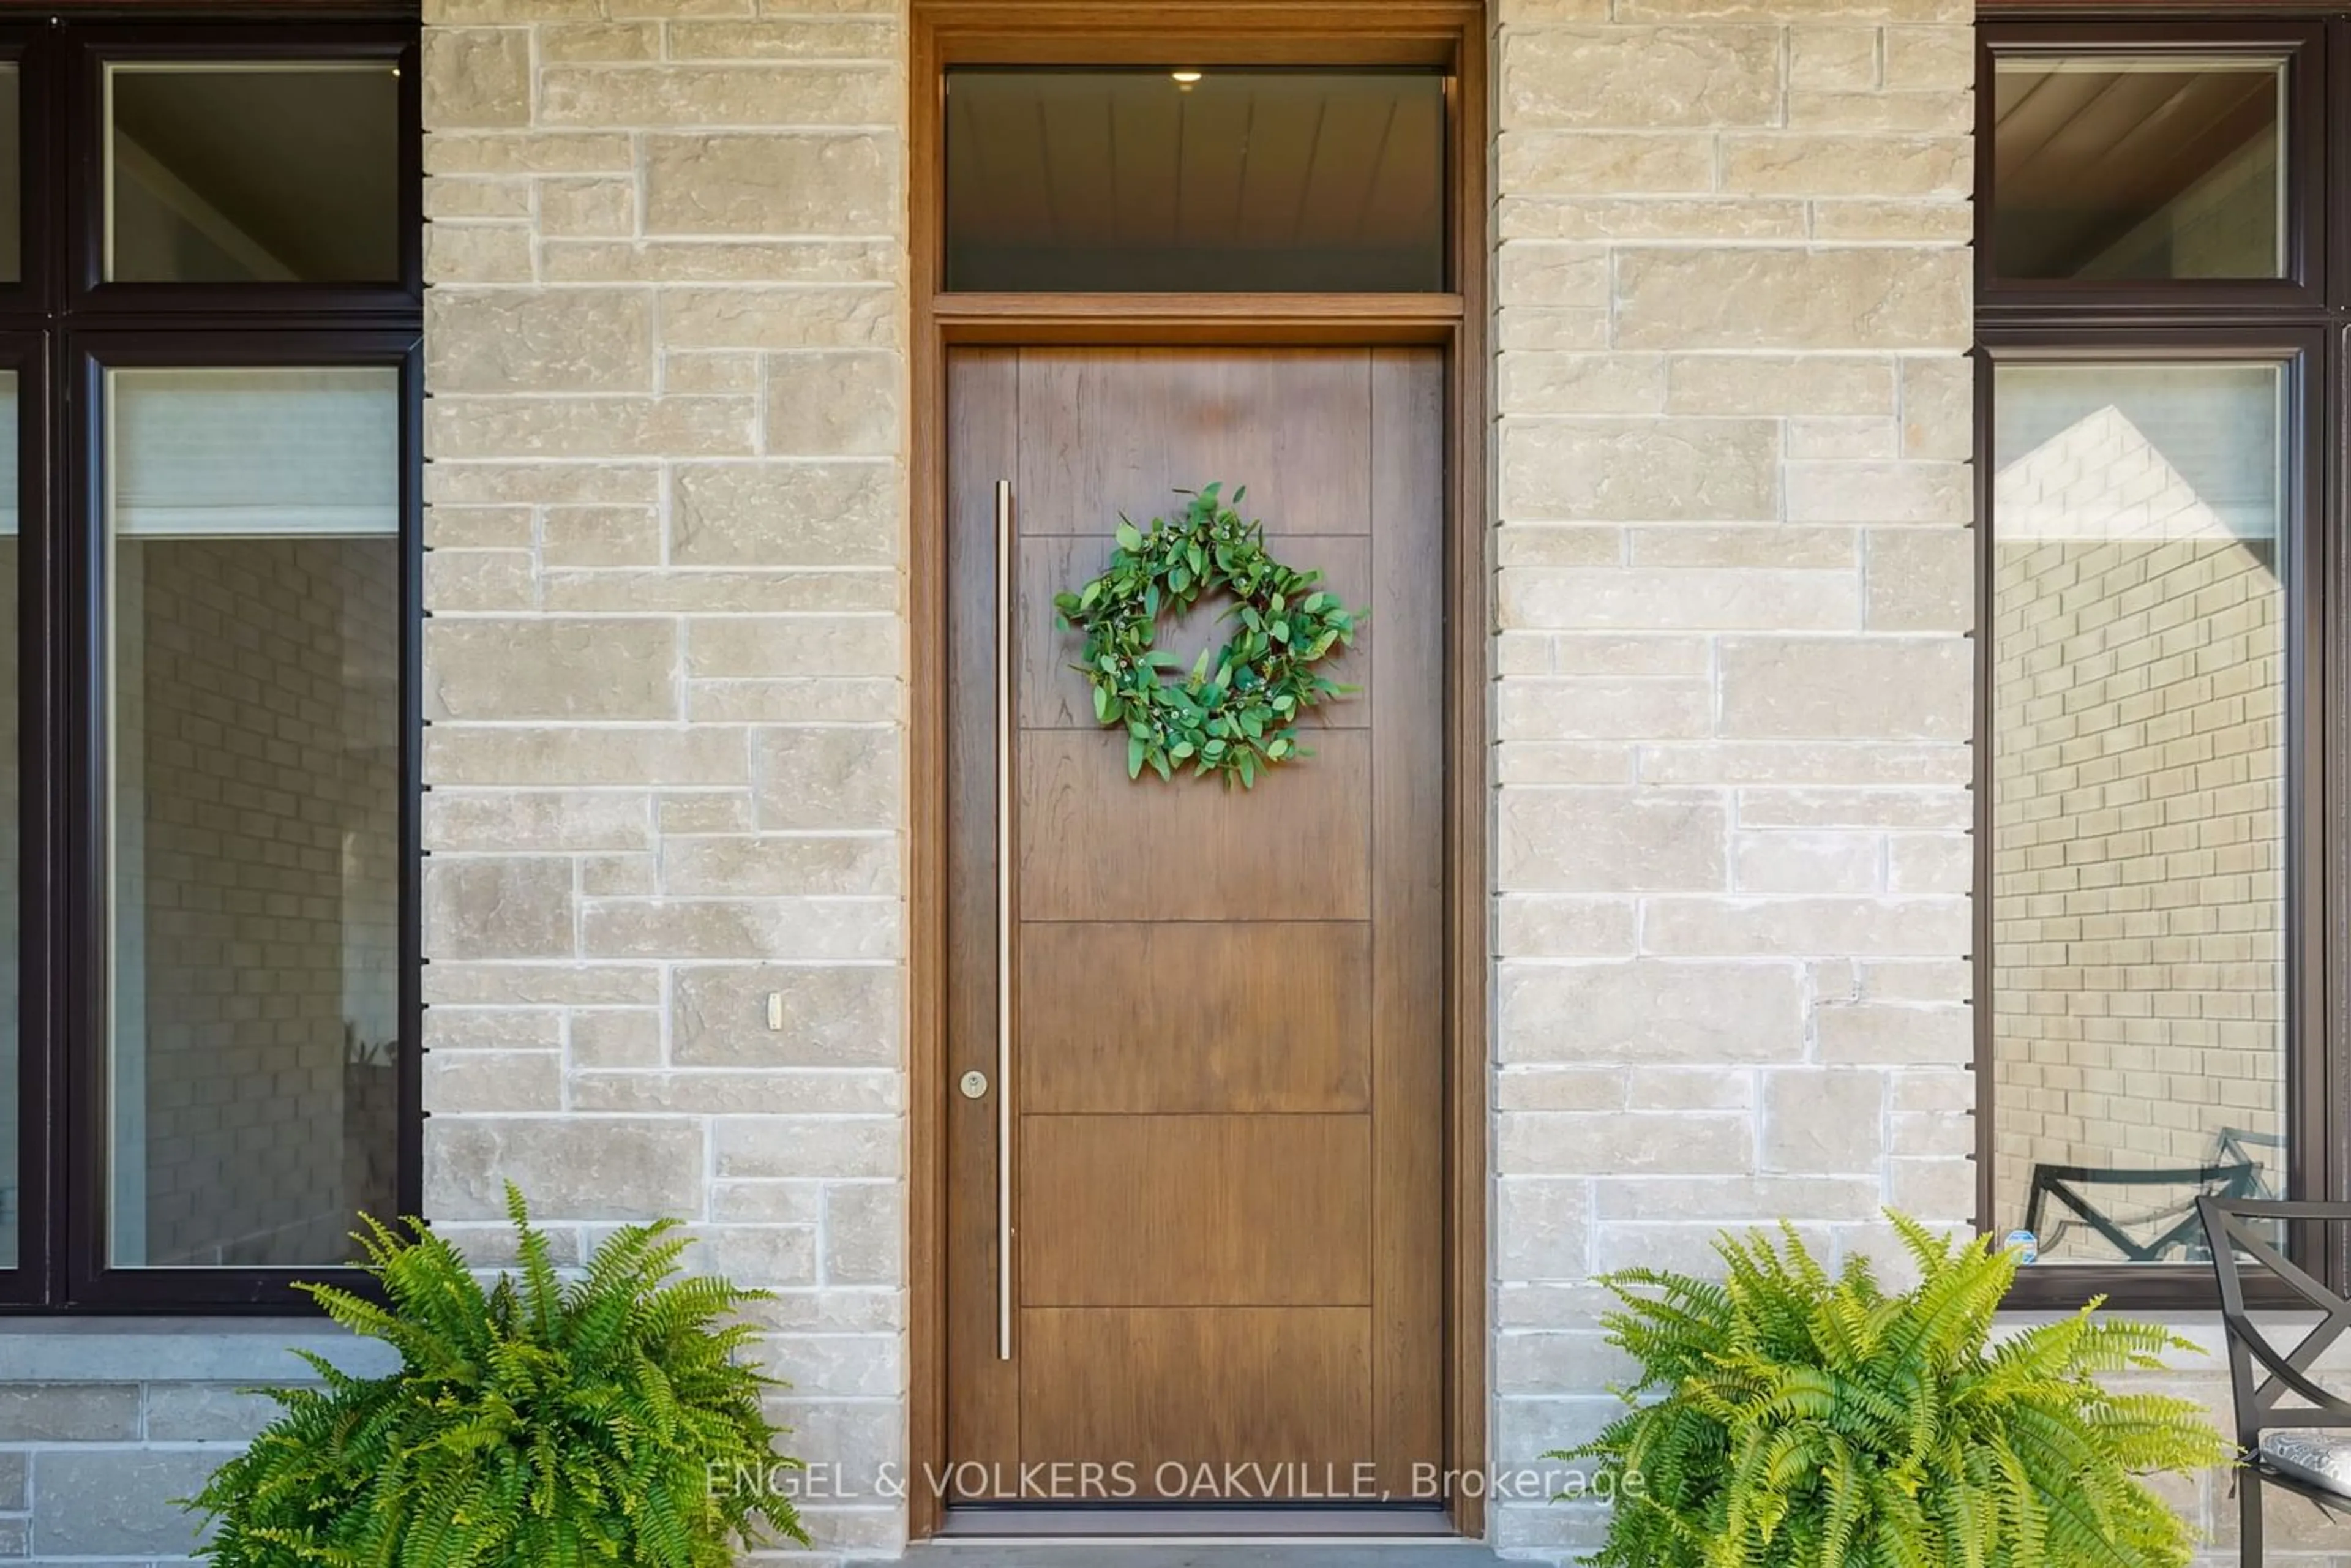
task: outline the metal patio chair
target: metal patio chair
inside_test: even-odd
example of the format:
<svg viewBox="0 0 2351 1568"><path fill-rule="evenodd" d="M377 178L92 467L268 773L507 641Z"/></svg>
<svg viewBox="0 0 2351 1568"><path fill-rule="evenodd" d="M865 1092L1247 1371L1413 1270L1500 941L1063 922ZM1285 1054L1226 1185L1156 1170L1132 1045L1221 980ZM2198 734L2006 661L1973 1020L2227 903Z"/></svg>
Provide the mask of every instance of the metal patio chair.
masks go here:
<svg viewBox="0 0 2351 1568"><path fill-rule="evenodd" d="M2229 1353L2238 1447L2244 1461L2235 1475L2240 1505L2241 1568L2261 1568L2262 1561L2262 1492L2268 1484L2305 1498L2331 1514L2351 1510L2351 1401L2317 1383L2310 1370L2320 1355L2351 1327L2351 1301L2323 1284L2288 1260L2275 1234L2283 1222L2351 1224L2351 1204L2221 1198L2206 1194L2196 1204L2215 1270ZM2282 1348L2248 1315L2245 1284L2247 1258L2293 1298L2285 1312L2318 1312L2321 1320L2290 1347Z"/></svg>
<svg viewBox="0 0 2351 1568"><path fill-rule="evenodd" d="M2232 1200L2258 1196L2258 1166L2249 1161L2190 1166L2130 1169L2036 1163L2032 1168L2025 1228L2038 1238L2041 1254L2049 1257L2067 1230L2078 1223L2098 1235L2129 1262L2157 1262L2177 1253L2179 1261L2195 1262L2202 1243L2194 1201L2210 1195ZM2147 1213L2124 1215L2095 1198L2091 1190L2101 1186L2186 1188L2179 1199ZM2059 1219L2054 1229L2043 1230L2044 1213L2051 1202L2074 1218Z"/></svg>
<svg viewBox="0 0 2351 1568"><path fill-rule="evenodd" d="M2282 1134L2259 1132L2226 1126L2218 1134L2211 1164L2252 1163L2258 1168L2252 1192L2243 1196L2262 1199L2278 1199L2284 1196L2268 1174L2271 1169L2282 1166L2286 1140Z"/></svg>

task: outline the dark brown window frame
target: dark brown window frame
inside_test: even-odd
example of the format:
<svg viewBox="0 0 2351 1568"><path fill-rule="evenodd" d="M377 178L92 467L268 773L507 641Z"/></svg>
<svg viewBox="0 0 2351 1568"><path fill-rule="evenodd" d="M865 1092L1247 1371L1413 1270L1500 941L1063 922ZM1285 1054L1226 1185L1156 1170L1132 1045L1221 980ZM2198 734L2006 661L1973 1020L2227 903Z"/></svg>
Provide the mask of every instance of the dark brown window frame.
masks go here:
<svg viewBox="0 0 2351 1568"><path fill-rule="evenodd" d="M107 1262L105 1058L108 1039L106 819L107 594L103 580L101 379L108 366L380 365L400 371L400 814L397 1206L403 1215L422 1209L421 1014L422 183L417 25L412 8L278 17L256 9L217 20L142 6L135 25L122 9L0 27L0 57L21 65L24 280L0 286L0 366L18 369L20 382L21 915L19 1257L0 1273L0 1312L315 1312L296 1280L363 1285L354 1269L124 1268ZM118 284L100 281L101 74L107 61L137 57L232 61L278 58L379 58L399 66L401 277L385 284Z"/></svg>
<svg viewBox="0 0 2351 1568"><path fill-rule="evenodd" d="M2040 310L2065 318L2137 315L2174 307L2199 313L2217 308L2317 308L2325 304L2325 237L2314 217L2326 209L2323 161L2305 154L2325 142L2326 28L2315 23L2257 19L2201 26L2181 23L1980 25L1977 145L1980 196L1991 187L1994 129L1993 66L1995 59L2099 54L2140 58L2175 54L2199 59L2283 57L2286 78L2286 111L2283 129L2288 172L2284 189L2283 277L2271 279L2101 280L2003 278L1995 272L1989 204L1979 205L1977 272L1979 315Z"/></svg>
<svg viewBox="0 0 2351 1568"><path fill-rule="evenodd" d="M2163 22L2125 19L2132 6L2075 11L2019 5L1986 14L1979 27L1976 434L1977 526L1974 967L1979 1228L1991 1228L1997 1109L1993 995L1992 398L1995 369L2002 364L2206 361L2276 361L2287 367L2288 393L2282 432L2289 458L2281 552L2286 592L2286 1177L2292 1197L2340 1198L2351 1187L2351 1111L2344 1107L2345 998L2327 977L2346 961L2346 890L2351 890L2351 719L2330 672L2346 668L2351 577L2346 575L2343 448L2351 351L2351 105L2335 107L2351 78L2351 12L2277 6L2257 13L2163 8ZM2000 56L2169 53L2200 56L2284 53L2287 57L2285 277L2277 280L2027 281L1995 277L1989 233L1994 184L1992 68ZM2139 1310L2208 1309L2218 1301L2212 1271L2205 1265L2052 1264L2022 1270L2008 1305L2017 1309L2074 1308L2095 1295ZM2338 1288L2350 1273L2342 1249L2299 1226L2290 1242L2296 1260Z"/></svg>

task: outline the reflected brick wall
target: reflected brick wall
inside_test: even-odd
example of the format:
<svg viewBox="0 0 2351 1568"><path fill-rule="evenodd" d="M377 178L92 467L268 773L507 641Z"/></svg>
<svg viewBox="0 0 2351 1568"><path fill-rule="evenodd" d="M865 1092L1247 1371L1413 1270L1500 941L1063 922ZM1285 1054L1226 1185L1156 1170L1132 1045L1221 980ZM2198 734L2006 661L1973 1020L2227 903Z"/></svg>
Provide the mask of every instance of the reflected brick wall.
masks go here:
<svg viewBox="0 0 2351 1568"><path fill-rule="evenodd" d="M19 723L17 622L18 545L14 537L0 538L0 1085L13 1092L19 1057L20 1022L16 1003L20 993L19 901L21 847L18 829L21 792L18 767ZM0 1117L0 1260L14 1260L17 1251L22 1186L17 1169L18 1133L15 1117Z"/></svg>
<svg viewBox="0 0 2351 1568"><path fill-rule="evenodd" d="M151 1263L313 1263L344 1257L353 1208L391 1209L393 1103L359 1056L396 1034L397 547L392 539L244 539L124 541L118 553L120 624L143 632L122 639L118 702L119 1030L144 1036L145 1260ZM139 1067L127 1052L120 1067L126 1093ZM384 1157L346 1155L354 1135Z"/></svg>
<svg viewBox="0 0 2351 1568"><path fill-rule="evenodd" d="M1994 927L1998 1145L1995 1225L2022 1225L2033 1164L2189 1168L2214 1160L2226 1130L2273 1138L2281 1130L2283 604L2269 545L2222 538L2135 543L2032 540L1996 551ZM2183 1201L2185 1188L2120 1187L2098 1206L2124 1218ZM2061 1249L2068 1258L2114 1255L2077 1228Z"/></svg>

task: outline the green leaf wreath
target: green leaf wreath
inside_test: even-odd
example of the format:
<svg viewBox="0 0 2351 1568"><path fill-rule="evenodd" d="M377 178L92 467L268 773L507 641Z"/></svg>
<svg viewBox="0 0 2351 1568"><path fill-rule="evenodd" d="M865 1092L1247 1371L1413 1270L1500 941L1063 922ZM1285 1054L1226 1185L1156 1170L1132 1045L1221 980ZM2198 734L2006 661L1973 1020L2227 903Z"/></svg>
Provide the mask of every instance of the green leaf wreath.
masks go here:
<svg viewBox="0 0 2351 1568"><path fill-rule="evenodd" d="M1251 788L1259 772L1310 753L1297 739L1297 723L1311 708L1354 691L1314 673L1313 666L1337 648L1349 646L1364 612L1349 610L1338 594L1319 587L1321 572L1290 569L1266 553L1261 522L1245 521L1234 508L1247 494L1244 486L1226 504L1216 483L1192 493L1179 518L1155 517L1140 529L1122 514L1109 567L1082 589L1055 596L1059 625L1084 633L1082 661L1072 666L1089 678L1098 723L1127 730L1130 779L1147 767L1167 780L1181 768ZM1186 674L1180 656L1155 648L1155 623L1163 610L1188 611L1203 595L1228 591L1237 602L1224 614L1236 627L1222 649L1203 651Z"/></svg>
<svg viewBox="0 0 2351 1568"><path fill-rule="evenodd" d="M507 1207L518 1235L521 1269L486 1291L451 1244L411 1220L405 1236L366 1216L361 1240L387 1306L327 1286L302 1285L339 1324L394 1346L403 1364L387 1376L359 1379L306 1354L326 1386L264 1389L284 1410L243 1452L229 1458L189 1504L217 1518L220 1528L197 1552L214 1568L727 1568L768 1531L809 1542L782 1478L799 1464L777 1453L762 1396L781 1385L749 1364L757 1330L737 1313L764 1295L708 1276L674 1280L684 1241L670 1219L616 1229L575 1280L565 1281L511 1185Z"/></svg>
<svg viewBox="0 0 2351 1568"><path fill-rule="evenodd" d="M2184 1568L2192 1556L2193 1533L2142 1478L2228 1465L2233 1453L2193 1400L2102 1385L2105 1375L2161 1369L2160 1353L2195 1347L2154 1325L2093 1318L2096 1307L1991 1342L1992 1317L2013 1280L2018 1258L1983 1237L1958 1244L1898 1214L1890 1218L1923 1278L1913 1291L1888 1295L1857 1255L1833 1279L1786 1226L1783 1250L1761 1235L1717 1240L1728 1274L1721 1285L1660 1270L1629 1269L1603 1280L1625 1305L1603 1319L1610 1341L1639 1362L1639 1381L1623 1394L1635 1406L1586 1446L1549 1458L1601 1460L1618 1498L1594 1568Z"/></svg>

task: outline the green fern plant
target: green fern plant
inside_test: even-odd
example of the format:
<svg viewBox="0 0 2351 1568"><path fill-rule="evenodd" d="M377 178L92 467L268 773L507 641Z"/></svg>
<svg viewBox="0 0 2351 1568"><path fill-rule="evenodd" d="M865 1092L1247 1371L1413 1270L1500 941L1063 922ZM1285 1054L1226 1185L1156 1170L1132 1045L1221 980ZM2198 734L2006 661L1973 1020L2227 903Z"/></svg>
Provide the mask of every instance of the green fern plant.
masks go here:
<svg viewBox="0 0 2351 1568"><path fill-rule="evenodd" d="M1722 1284L1639 1268L1604 1280L1624 1305L1603 1319L1611 1341L1640 1363L1639 1382L1622 1392L1632 1407L1590 1444L1547 1458L1599 1461L1616 1500L1596 1568L2171 1568L2189 1563L2192 1533L2140 1478L2231 1463L2233 1451L2188 1399L2103 1388L2098 1374L2161 1367L2160 1353L2194 1347L2153 1325L2093 1318L2096 1301L2072 1317L1991 1343L1992 1316L2013 1281L2017 1257L1983 1238L1957 1244L1899 1215L1890 1217L1922 1276L1915 1290L1888 1294L1859 1257L1832 1279L1784 1223L1784 1249L1761 1234L1717 1240L1729 1274Z"/></svg>
<svg viewBox="0 0 2351 1568"><path fill-rule="evenodd" d="M506 1200L519 1238L520 1270L486 1291L453 1247L412 1220L404 1236L365 1216L360 1239L388 1306L324 1285L303 1286L339 1323L397 1349L402 1366L383 1378L356 1378L311 1355L324 1388L267 1389L283 1413L188 1502L220 1521L201 1553L216 1568L727 1568L731 1539L756 1545L766 1527L806 1544L796 1509L772 1480L798 1462L777 1456L760 1396L778 1382L744 1363L755 1328L726 1318L764 1294L713 1278L674 1279L684 1243L670 1220L618 1230L574 1281L563 1280L511 1184Z"/></svg>

